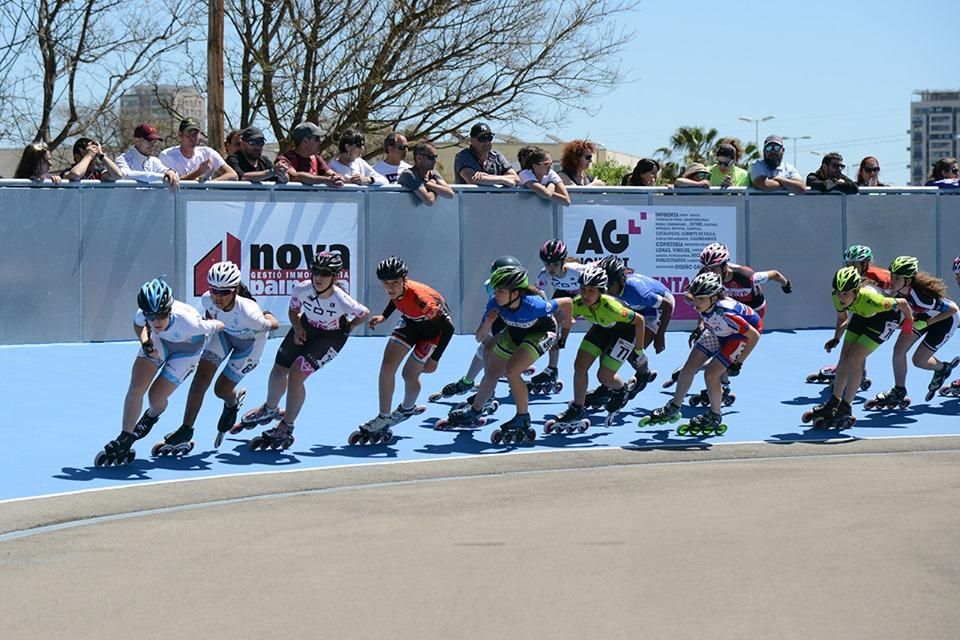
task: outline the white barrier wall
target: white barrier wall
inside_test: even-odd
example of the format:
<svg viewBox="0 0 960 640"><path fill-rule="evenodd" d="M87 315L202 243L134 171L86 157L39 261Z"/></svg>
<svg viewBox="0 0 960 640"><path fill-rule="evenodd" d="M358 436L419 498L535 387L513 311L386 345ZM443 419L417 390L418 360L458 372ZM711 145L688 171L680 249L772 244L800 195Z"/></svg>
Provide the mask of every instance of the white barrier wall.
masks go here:
<svg viewBox="0 0 960 640"><path fill-rule="evenodd" d="M350 255L351 287L376 314L387 302L374 274L377 262L391 253L405 258L414 278L430 284L446 297L460 332L474 331L485 303L481 286L496 255L512 254L524 261L534 279L540 268L538 249L545 239L564 235L564 207L543 201L525 190L458 188L454 200L440 199L433 208L422 204L411 193L395 188L345 188L341 190L287 186L185 184L179 192L132 184L85 184L56 187L31 186L22 181L0 181L0 344L94 341L129 339L137 289L145 280L165 274L179 297L184 297L188 272L186 215L202 220L205 202L212 211L223 208L212 203L293 203L309 212L347 202L356 210L356 249ZM960 195L928 189L884 189L856 196L763 194L740 191L602 188L572 190L573 204L593 207L602 217L604 208L659 211L691 206L709 212L710 207L735 207L736 260L761 269L780 269L794 281L794 295L784 295L775 284L767 287L769 306L765 324L768 329L832 326L835 317L829 301L829 283L846 244L869 244L882 266L898 254L918 255L924 268L949 280L951 293L960 296L951 274L951 261L960 251ZM287 242L299 246L328 245L322 229L291 223ZM689 328L690 320L673 325L678 329Z"/></svg>

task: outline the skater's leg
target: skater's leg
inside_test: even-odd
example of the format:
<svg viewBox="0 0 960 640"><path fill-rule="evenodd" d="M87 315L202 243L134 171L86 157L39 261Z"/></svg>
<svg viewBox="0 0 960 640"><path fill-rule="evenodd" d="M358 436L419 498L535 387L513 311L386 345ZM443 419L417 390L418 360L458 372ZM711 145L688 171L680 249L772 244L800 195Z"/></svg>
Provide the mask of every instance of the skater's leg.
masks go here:
<svg viewBox="0 0 960 640"><path fill-rule="evenodd" d="M838 371L837 381L834 388L834 394L839 393L843 388L843 394L841 398L849 404L853 402L859 389L859 384L862 377L866 359L873 349L868 345L858 341L851 346L845 358L842 357L842 363ZM845 373L845 377L841 377L841 372Z"/></svg>
<svg viewBox="0 0 960 640"><path fill-rule="evenodd" d="M719 358L714 358L707 366L704 372L704 378L710 402L710 409L716 414L722 414L723 380L728 368L721 362Z"/></svg>
<svg viewBox="0 0 960 640"><path fill-rule="evenodd" d="M224 372L218 377L214 386L214 394L228 406L235 406L238 400L236 393L238 383L227 376Z"/></svg>
<svg viewBox="0 0 960 640"><path fill-rule="evenodd" d="M940 366L942 362L935 357L935 352L928 347L925 343L921 343L914 353L912 360L914 365L919 368L931 371L936 371Z"/></svg>
<svg viewBox="0 0 960 640"><path fill-rule="evenodd" d="M410 349L408 345L394 339L390 339L385 348L379 375L379 407L381 415L390 415L395 387L395 377L402 361Z"/></svg>
<svg viewBox="0 0 960 640"><path fill-rule="evenodd" d="M305 401L305 381L308 376L300 367L292 367L289 372L286 399L284 416L284 420L289 425L293 425Z"/></svg>
<svg viewBox="0 0 960 640"><path fill-rule="evenodd" d="M268 382L268 388L267 399L265 404L269 407L274 408L278 407L282 398L287 391L289 376L291 369L275 363L271 371Z"/></svg>
<svg viewBox="0 0 960 640"><path fill-rule="evenodd" d="M557 369L559 360L559 348L554 347L549 350L548 355L548 366L553 369Z"/></svg>
<svg viewBox="0 0 960 640"><path fill-rule="evenodd" d="M573 392L574 398L574 403L580 406L584 405L589 379L589 369L596 358L594 355L580 348L577 353L574 364Z"/></svg>
<svg viewBox="0 0 960 640"><path fill-rule="evenodd" d="M477 411L481 411L487 400L492 397L499 379L504 373L506 369L507 360L501 357L496 352L490 352L487 356L485 364L484 375L478 387L472 407Z"/></svg>
<svg viewBox="0 0 960 640"><path fill-rule="evenodd" d="M144 358L138 356L133 365L130 383L124 401L122 421L122 431L132 433L137 422L141 415L143 399L151 382L156 375L159 366Z"/></svg>
<svg viewBox="0 0 960 640"><path fill-rule="evenodd" d="M183 419L183 424L189 426L193 426L195 422L202 405L204 396L207 391L216 372L217 367L217 363L207 360L201 359L193 378L188 393Z"/></svg>
<svg viewBox="0 0 960 640"><path fill-rule="evenodd" d="M178 386L161 375L153 383L150 387L148 393L149 408L151 415L157 416L161 414L166 410L169 398Z"/></svg>
<svg viewBox="0 0 960 640"><path fill-rule="evenodd" d="M528 344L522 344L514 353L507 362L505 373L509 382L511 393L516 405L517 414L528 414L528 388L521 374L528 369L539 356Z"/></svg>
<svg viewBox="0 0 960 640"><path fill-rule="evenodd" d="M901 387L905 387L908 370L907 359L907 353L911 347L919 337L912 333L900 332L895 343L892 357L895 386ZM916 353L913 361L916 361Z"/></svg>
<svg viewBox="0 0 960 640"><path fill-rule="evenodd" d="M415 406L422 387L420 380L420 376L424 371L427 363L419 361L413 355L407 359L402 371L402 377L404 381L404 393L402 405L405 409L409 409Z"/></svg>
<svg viewBox="0 0 960 640"><path fill-rule="evenodd" d="M691 351L679 374L672 403L677 406L682 406L683 400L691 385L695 376L708 360L709 356L699 349L695 348Z"/></svg>
<svg viewBox="0 0 960 640"><path fill-rule="evenodd" d="M616 370L612 368L604 361L602 361L598 371L598 380L605 386L614 390L618 390L623 387L624 383L622 379L617 374Z"/></svg>

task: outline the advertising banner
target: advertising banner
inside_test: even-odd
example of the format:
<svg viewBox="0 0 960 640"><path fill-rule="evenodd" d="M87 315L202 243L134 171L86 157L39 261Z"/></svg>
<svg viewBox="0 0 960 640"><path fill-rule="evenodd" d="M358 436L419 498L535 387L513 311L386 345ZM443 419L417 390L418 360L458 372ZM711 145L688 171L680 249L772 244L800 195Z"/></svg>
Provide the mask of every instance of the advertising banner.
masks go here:
<svg viewBox="0 0 960 640"><path fill-rule="evenodd" d="M696 312L691 306L681 303L680 297L700 268L699 253L708 243L719 242L726 244L732 256L736 256L736 206L607 205L572 205L563 209L563 236L570 255L589 262L610 254L621 256L629 269L660 281L677 297L674 319L696 319Z"/></svg>
<svg viewBox="0 0 960 640"><path fill-rule="evenodd" d="M271 311L284 325L287 321L287 309L294 284L310 277L309 265L316 254L323 251L340 252L345 266L338 279L338 284L352 296L358 298L356 275L362 270L357 261L359 209L358 204L349 202L315 203L187 202L186 215L186 263L185 302L200 309L200 298L208 289L206 278L209 268L216 262L229 260L239 265L245 283L262 309Z"/></svg>

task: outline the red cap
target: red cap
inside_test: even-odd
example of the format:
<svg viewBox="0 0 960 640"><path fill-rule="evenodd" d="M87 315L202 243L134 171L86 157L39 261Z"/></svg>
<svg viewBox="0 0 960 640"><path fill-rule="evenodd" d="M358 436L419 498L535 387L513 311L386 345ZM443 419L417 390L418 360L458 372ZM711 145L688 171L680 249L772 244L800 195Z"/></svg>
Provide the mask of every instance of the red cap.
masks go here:
<svg viewBox="0 0 960 640"><path fill-rule="evenodd" d="M134 129L134 137L144 139L150 141L155 141L161 139L156 128L148 123L141 123Z"/></svg>

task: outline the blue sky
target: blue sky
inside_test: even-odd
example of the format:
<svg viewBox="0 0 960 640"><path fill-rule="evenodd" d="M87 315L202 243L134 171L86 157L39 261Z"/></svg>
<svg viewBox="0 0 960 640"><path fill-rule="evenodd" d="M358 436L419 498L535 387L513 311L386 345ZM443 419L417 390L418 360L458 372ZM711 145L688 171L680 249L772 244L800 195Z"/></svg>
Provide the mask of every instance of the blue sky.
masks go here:
<svg viewBox="0 0 960 640"><path fill-rule="evenodd" d="M750 0L723 3L695 1L683 3L647 0L636 12L633 24L637 34L622 54L622 68L630 79L616 90L591 102L597 115L572 114L569 123L553 133L564 139L588 137L617 150L644 156L667 144L670 134L681 125L716 127L722 135L735 135L746 142L754 139L755 127L737 118L773 115L775 119L760 124L760 139L771 133L812 139L787 142L787 161L793 163L794 145L798 168L805 173L819 167L819 159L809 152L841 151L849 170L866 154L879 157L882 182L907 184L909 109L912 91L924 89L960 89L960 27L955 4L929 1L813 2L788 4ZM519 128L516 133L527 139L542 139L542 132Z"/></svg>

